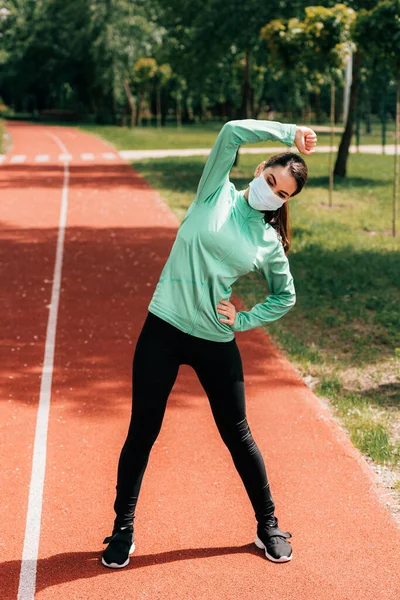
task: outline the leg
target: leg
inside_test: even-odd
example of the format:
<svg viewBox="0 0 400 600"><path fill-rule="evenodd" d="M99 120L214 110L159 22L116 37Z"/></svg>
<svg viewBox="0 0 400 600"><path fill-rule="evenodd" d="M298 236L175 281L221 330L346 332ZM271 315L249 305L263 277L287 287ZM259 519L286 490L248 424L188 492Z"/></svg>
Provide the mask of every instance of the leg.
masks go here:
<svg viewBox="0 0 400 600"><path fill-rule="evenodd" d="M259 449L252 436L247 420L246 415L244 381L241 357L236 339L229 343L212 342L202 347L201 352L196 353L196 361L193 366L208 397L214 418L222 438L230 452L237 470L242 480L254 509L257 522L261 525L273 516L275 507L270 491L264 461Z"/></svg>
<svg viewBox="0 0 400 600"><path fill-rule="evenodd" d="M117 493L114 505L116 515L114 529L133 524L135 510L143 477L148 461L151 449L160 431L166 407L166 403L177 376L179 368L179 364L173 330L170 326L166 328L158 319L149 313L137 342L133 361L132 382L132 407L131 418L127 437L121 452L118 465Z"/></svg>

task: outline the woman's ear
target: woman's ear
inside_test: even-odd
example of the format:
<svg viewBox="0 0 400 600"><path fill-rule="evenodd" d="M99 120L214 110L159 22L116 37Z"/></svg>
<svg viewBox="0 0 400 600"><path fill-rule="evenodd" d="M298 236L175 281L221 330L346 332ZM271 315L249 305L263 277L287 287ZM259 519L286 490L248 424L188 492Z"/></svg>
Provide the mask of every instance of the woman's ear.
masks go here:
<svg viewBox="0 0 400 600"><path fill-rule="evenodd" d="M262 161L256 168L255 172L254 173L254 177L258 177L264 169L265 161Z"/></svg>

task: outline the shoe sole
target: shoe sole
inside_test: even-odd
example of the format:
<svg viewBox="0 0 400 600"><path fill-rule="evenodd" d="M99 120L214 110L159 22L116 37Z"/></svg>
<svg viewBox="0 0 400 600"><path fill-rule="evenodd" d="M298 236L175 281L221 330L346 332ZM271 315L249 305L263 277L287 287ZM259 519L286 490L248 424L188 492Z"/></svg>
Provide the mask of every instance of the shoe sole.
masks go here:
<svg viewBox="0 0 400 600"><path fill-rule="evenodd" d="M278 559L271 556L267 551L266 547L259 537L257 535L254 542L258 548L265 550L265 556L270 560L274 562L281 563L290 561L292 558L292 554L289 556L284 556Z"/></svg>
<svg viewBox="0 0 400 600"><path fill-rule="evenodd" d="M103 557L102 556L102 561L101 561L104 566L111 568L122 568L128 565L130 561L129 555L128 557L127 560L122 564L112 563L108 563L105 561ZM131 554L135 551L135 543L133 542L130 549L129 554L130 555Z"/></svg>

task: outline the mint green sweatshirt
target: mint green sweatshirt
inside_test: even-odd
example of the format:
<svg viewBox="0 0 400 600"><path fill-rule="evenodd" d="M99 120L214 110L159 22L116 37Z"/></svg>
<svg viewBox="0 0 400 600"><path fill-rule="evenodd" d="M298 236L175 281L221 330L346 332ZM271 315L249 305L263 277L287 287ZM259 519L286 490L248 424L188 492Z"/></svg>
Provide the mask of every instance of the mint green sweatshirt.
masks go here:
<svg viewBox="0 0 400 600"><path fill-rule="evenodd" d="M238 191L229 179L229 173L240 145L246 143L264 142L268 140L278 141L289 146L293 145L297 125L264 120L244 119L230 121L224 124L207 159L195 196L179 228L168 259L163 269L149 305L148 310L187 334L213 341L228 342L234 338L234 332L243 332L278 319L287 313L295 305L296 295L288 260L276 231L271 225L265 223L263 213L252 208L244 197L245 190ZM250 311L237 311L235 322L231 325L218 321L226 316L218 312L217 305L221 299L230 300L232 291L231 286L239 277L251 271L256 271L267 281L270 293L263 302L256 304Z"/></svg>

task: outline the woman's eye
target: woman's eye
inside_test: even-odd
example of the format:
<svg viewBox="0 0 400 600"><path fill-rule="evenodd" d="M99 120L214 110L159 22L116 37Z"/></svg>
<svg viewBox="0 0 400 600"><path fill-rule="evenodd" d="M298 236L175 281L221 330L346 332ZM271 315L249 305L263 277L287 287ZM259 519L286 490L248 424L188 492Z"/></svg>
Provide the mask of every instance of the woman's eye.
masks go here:
<svg viewBox="0 0 400 600"><path fill-rule="evenodd" d="M273 188L273 184L272 180L267 180L268 184ZM284 195L280 193L281 194L278 194L280 198L285 199L285 196Z"/></svg>

